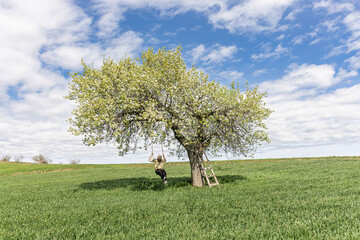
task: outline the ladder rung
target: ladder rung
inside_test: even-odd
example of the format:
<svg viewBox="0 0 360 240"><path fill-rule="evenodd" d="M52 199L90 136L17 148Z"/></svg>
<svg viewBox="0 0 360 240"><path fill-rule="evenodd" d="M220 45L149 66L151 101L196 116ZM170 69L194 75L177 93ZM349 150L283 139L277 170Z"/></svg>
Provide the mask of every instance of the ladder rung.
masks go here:
<svg viewBox="0 0 360 240"><path fill-rule="evenodd" d="M207 156L205 152L204 153L207 161L208 167L205 167L204 164L202 164L203 172L202 174L205 179L206 177L206 181L209 187L211 188L213 186L218 186L219 184L219 183L216 177L212 167L210 163L210 161ZM210 183L210 182L209 178L213 177L215 182L216 183ZM206 170L211 170L211 174L207 175Z"/></svg>

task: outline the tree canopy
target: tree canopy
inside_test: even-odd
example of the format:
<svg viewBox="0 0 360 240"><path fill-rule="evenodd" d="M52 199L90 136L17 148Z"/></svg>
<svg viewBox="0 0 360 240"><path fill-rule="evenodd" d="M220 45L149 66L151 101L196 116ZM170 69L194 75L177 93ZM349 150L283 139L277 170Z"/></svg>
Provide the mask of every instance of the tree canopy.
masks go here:
<svg viewBox="0 0 360 240"><path fill-rule="evenodd" d="M73 112L74 117L70 119L71 126L70 130L74 135L84 135L83 143L87 145L95 145L102 142L113 142L118 146L119 154L123 155L138 148L146 147L151 143L163 143L170 145L177 143L178 152L187 151L193 171L198 171L196 164L201 164L204 151L219 151L236 155L247 155L252 153L260 143L269 141L264 121L272 112L265 105L264 98L266 94L259 91L257 87L250 89L246 83L244 92L238 84L233 83L228 87L217 82L208 80L208 75L194 67L188 69L181 55L181 47L172 50L160 49L156 52L151 48L143 52L140 59L124 58L118 61L108 58L103 60L103 65L99 68L87 65L82 61L83 72L71 74L72 79L69 86L69 94L65 97L76 102L76 107Z"/></svg>

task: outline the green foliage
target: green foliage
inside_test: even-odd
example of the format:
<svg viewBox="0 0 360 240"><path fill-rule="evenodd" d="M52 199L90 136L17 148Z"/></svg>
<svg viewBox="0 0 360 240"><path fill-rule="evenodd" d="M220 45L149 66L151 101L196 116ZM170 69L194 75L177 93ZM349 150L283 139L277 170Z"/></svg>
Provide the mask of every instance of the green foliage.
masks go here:
<svg viewBox="0 0 360 240"><path fill-rule="evenodd" d="M208 80L208 76L194 67L188 69L181 56L181 47L171 50L161 49L156 52L151 48L143 53L140 59L125 58L117 62L105 58L100 69L89 66L83 62L83 72L71 74L72 80L69 87L68 99L75 101L76 107L73 112L74 117L70 120L71 126L70 131L76 135L83 135L85 145L93 145L103 142L115 142L118 146L121 156L131 150L136 151L140 139L145 139L143 147L147 148L150 142L178 143L177 151L183 151L183 146L188 150L195 145L197 149L222 150L240 155L245 155L251 153L256 145L269 140L265 131L266 127L263 122L271 113L263 101L265 94L260 92L257 88L251 89L246 85L246 92L241 92L233 83L230 88Z"/></svg>
<svg viewBox="0 0 360 240"><path fill-rule="evenodd" d="M337 158L307 159L306 160L284 159L273 161L240 161L218 162L213 165L221 183L220 187L206 188L191 188L187 164L168 164L169 186L163 186L160 178L154 173L152 165L50 165L1 163L0 171L6 166L18 167L29 166L34 170L40 167L74 168L73 171L53 172L0 177L0 239L159 239L159 235L164 239L357 239L360 233L359 195L360 191L360 158Z"/></svg>

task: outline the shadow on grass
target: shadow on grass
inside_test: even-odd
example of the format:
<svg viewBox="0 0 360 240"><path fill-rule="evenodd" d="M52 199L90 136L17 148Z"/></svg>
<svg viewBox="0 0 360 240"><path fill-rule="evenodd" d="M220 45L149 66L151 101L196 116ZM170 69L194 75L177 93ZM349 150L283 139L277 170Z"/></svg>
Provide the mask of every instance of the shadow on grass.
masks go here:
<svg viewBox="0 0 360 240"><path fill-rule="evenodd" d="M105 189L110 190L118 188L126 188L132 191L148 191L146 190L155 191L161 191L167 188L176 188L187 187L191 186L191 177L182 177L168 178L168 184L165 185L160 179L151 179L143 177L137 178L124 178L120 179L106 180L94 182L88 182L80 184L79 187L76 191L81 189L86 190L96 190ZM245 180L246 177L239 175L226 175L222 176L217 177L220 184L226 184L238 181L239 180Z"/></svg>

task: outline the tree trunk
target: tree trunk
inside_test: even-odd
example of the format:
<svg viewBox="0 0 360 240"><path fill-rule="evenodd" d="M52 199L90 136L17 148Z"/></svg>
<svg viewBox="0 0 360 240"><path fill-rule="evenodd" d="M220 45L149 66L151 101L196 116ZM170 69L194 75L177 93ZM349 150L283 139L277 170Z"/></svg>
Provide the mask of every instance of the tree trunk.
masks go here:
<svg viewBox="0 0 360 240"><path fill-rule="evenodd" d="M204 185L204 182L202 176L202 172L201 168L203 160L202 155L203 157L203 154L197 146L193 146L186 148L190 162L191 167L191 171L192 185L195 186L200 187Z"/></svg>

